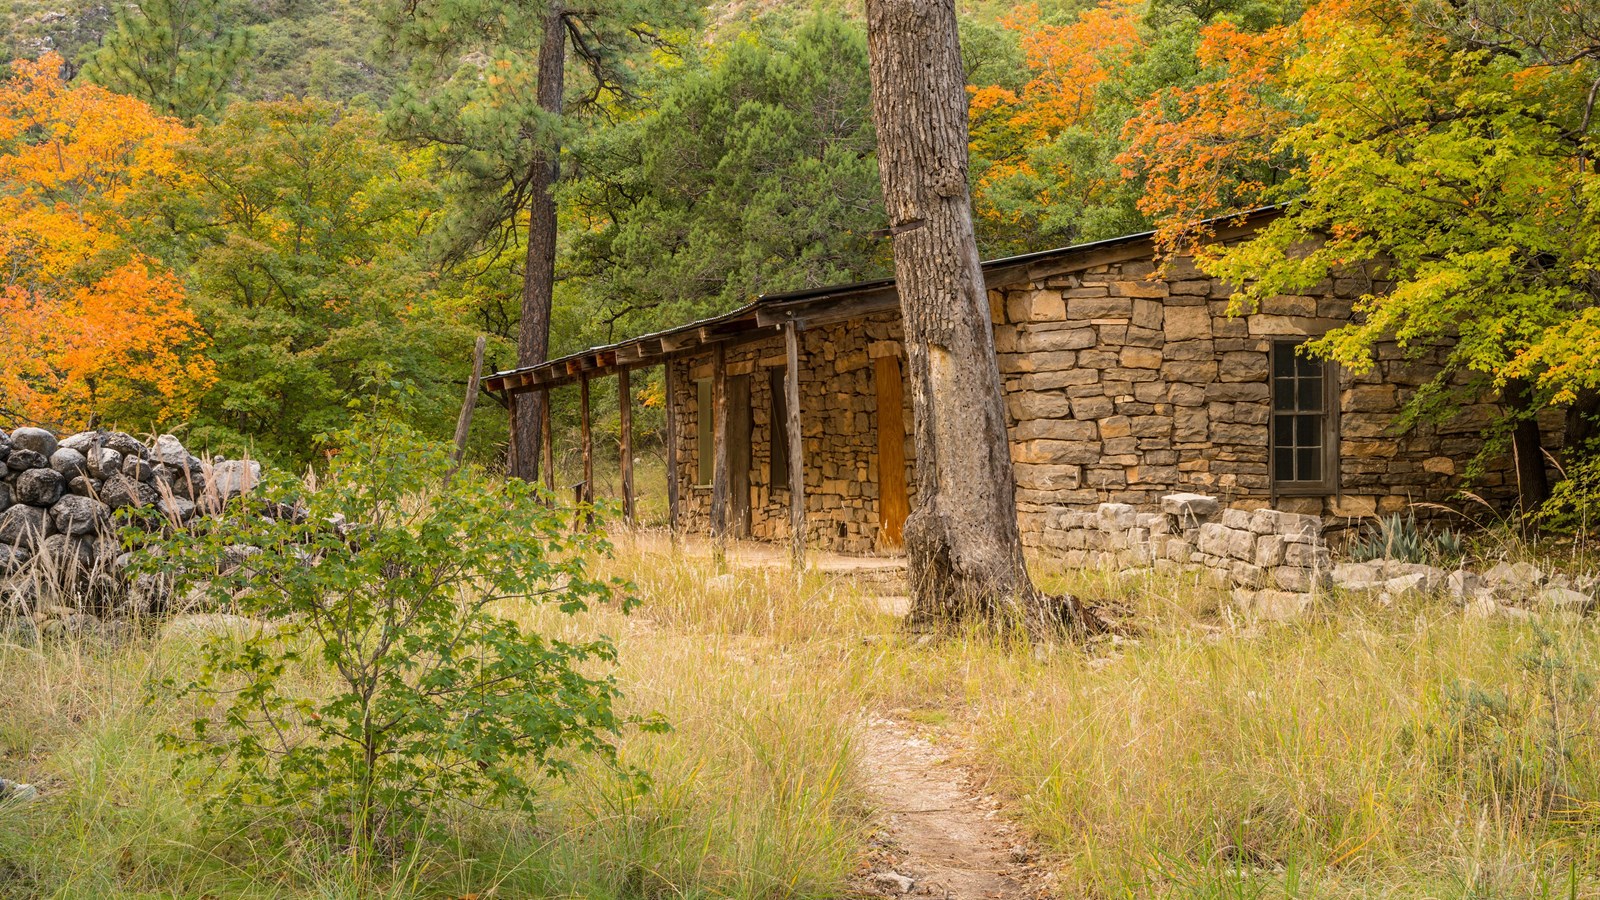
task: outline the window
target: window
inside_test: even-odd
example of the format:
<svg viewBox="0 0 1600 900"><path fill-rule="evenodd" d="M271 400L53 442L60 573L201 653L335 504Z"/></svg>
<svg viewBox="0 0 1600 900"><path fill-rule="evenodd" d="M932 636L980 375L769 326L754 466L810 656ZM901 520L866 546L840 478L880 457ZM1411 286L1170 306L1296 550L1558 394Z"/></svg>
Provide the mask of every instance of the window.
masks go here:
<svg viewBox="0 0 1600 900"><path fill-rule="evenodd" d="M770 443L769 488L787 488L789 480L789 451L787 425L787 407L785 381L787 368L774 366L769 371L770 413L769 419Z"/></svg>
<svg viewBox="0 0 1600 900"><path fill-rule="evenodd" d="M705 487L710 486L713 480L714 461L713 387L711 378L696 379L697 393L698 464L697 479L697 486Z"/></svg>
<svg viewBox="0 0 1600 900"><path fill-rule="evenodd" d="M1273 343L1270 354L1272 412L1269 449L1274 490L1279 493L1333 493L1337 486L1336 376L1332 364L1301 355L1295 342Z"/></svg>

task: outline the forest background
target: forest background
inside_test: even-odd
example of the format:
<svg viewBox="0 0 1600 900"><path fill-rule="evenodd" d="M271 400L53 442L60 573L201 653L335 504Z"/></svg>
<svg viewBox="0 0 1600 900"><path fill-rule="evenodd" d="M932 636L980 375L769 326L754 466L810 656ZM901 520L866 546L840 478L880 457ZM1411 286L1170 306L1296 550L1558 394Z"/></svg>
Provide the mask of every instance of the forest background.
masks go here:
<svg viewBox="0 0 1600 900"><path fill-rule="evenodd" d="M891 270L870 115L865 35L856 3L605 0L572 21L563 116L538 110L526 36L495 3L328 0L0 0L0 59L12 68L0 100L0 318L0 416L72 430L94 423L185 431L189 445L301 467L316 456L319 436L348 425L352 397L388 394L425 433L447 435L462 397L476 336L488 335L490 370L513 365L523 278L525 219L507 211L505 178L542 146L561 145L552 356L732 309L761 294L883 276ZM1326 341L1324 352L1356 365L1384 333L1425 339L1463 319L1419 316L1449 290L1486 322L1484 342L1465 341L1447 376L1475 375L1497 390L1513 382L1528 410L1594 398L1592 366L1567 366L1592 346L1595 241L1566 241L1600 206L1590 147L1600 26L1545 2L1471 5L1472 9L1352 0L1042 0L1029 4L968 0L959 4L971 104L972 183L980 248L985 259L1162 227L1168 250L1192 239L1187 222L1293 198L1302 213L1216 267L1284 292L1380 252L1411 266L1371 329ZM481 404L471 449L486 462L504 454L505 412ZM1311 228L1335 235L1329 254L1304 265L1283 252ZM660 428L660 383L636 380L643 435ZM1506 10L1539 13L1564 25L1541 45ZM602 453L615 454L616 402L601 393L597 411ZM557 440L575 427L575 398L556 394ZM1509 309L1485 308L1477 291L1526 290ZM1454 222L1482 220L1481 248ZM1374 232L1340 231L1341 223L1368 220Z"/></svg>

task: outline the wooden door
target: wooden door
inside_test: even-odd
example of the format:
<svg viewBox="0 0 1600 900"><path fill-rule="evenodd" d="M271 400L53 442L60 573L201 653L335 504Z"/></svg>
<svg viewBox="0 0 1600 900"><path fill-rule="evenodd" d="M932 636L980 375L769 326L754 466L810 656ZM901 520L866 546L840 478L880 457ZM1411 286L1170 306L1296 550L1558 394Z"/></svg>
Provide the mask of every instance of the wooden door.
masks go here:
<svg viewBox="0 0 1600 900"><path fill-rule="evenodd" d="M727 383L728 425L728 450L730 505L729 527L731 535L736 538L748 538L751 531L751 501L752 428L750 375L728 377Z"/></svg>
<svg viewBox="0 0 1600 900"><path fill-rule="evenodd" d="M905 476L903 387L899 356L883 355L874 360L874 376L876 388L879 497L879 544L886 547L899 547L903 542L904 523L910 511Z"/></svg>

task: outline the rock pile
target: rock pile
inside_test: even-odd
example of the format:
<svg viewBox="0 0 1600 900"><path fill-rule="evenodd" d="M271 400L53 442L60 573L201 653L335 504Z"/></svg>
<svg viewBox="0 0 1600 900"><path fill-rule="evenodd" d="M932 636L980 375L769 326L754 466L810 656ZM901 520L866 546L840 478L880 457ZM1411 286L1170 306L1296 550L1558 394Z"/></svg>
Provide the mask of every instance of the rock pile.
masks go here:
<svg viewBox="0 0 1600 900"><path fill-rule="evenodd" d="M1455 600L1472 615L1516 618L1526 615L1530 609L1581 615L1593 612L1600 606L1595 597L1600 581L1598 577L1575 578L1567 574L1549 573L1529 562L1499 562L1481 574L1462 567L1451 571L1424 564L1379 559L1367 561L1339 563L1332 571L1332 583L1343 590L1375 593L1388 602L1416 595L1442 594Z"/></svg>
<svg viewBox="0 0 1600 900"><path fill-rule="evenodd" d="M1062 561L1069 567L1152 567L1160 571L1202 571L1219 587L1233 588L1239 605L1267 617L1278 618L1298 612L1308 602L1310 593L1326 584L1331 561L1320 517L1265 509L1223 509L1216 497L1190 493L1168 494L1160 500L1160 513L1141 513L1130 504L1102 503L1094 511L1058 510L1049 518L1042 543L1060 553Z"/></svg>
<svg viewBox="0 0 1600 900"><path fill-rule="evenodd" d="M176 436L162 434L147 444L124 432L84 432L61 439L46 429L27 427L0 433L0 606L0 616L37 616L46 605L63 610L55 618L119 611L113 607L129 603L150 605L151 592L121 576L128 559L117 537L117 510L129 509L128 517L153 529L182 525L198 514L219 512L227 500L237 497L260 479L259 463L243 460L202 459L189 453Z"/></svg>

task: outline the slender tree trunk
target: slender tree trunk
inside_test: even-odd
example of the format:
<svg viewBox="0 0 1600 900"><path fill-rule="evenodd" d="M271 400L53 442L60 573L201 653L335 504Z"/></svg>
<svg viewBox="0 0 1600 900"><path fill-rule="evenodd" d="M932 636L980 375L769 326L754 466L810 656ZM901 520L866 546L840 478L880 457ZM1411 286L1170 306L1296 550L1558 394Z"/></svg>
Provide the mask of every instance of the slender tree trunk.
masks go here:
<svg viewBox="0 0 1600 900"><path fill-rule="evenodd" d="M904 527L915 622L949 622L971 614L1023 623L1033 629L1078 619L1075 602L1063 608L1037 593L1026 570L1017 522L1012 463L988 304L972 222L968 183L967 103L954 0L866 0L874 122L877 130L879 167L894 243L894 257L913 395L918 505Z"/></svg>
<svg viewBox="0 0 1600 900"><path fill-rule="evenodd" d="M517 357L519 368L539 364L547 360L554 279L557 222L553 190L559 176L559 147L552 141L540 147L529 166L529 217ZM540 108L558 116L563 108L566 37L564 19L566 11L562 0L550 0L544 20L544 32L538 62L537 96ZM514 406L513 423L518 448L537 448L541 446L540 428L546 396L545 392L536 392ZM537 481L539 473L538 452L519 453L513 475L528 481Z"/></svg>

